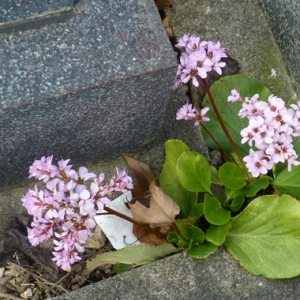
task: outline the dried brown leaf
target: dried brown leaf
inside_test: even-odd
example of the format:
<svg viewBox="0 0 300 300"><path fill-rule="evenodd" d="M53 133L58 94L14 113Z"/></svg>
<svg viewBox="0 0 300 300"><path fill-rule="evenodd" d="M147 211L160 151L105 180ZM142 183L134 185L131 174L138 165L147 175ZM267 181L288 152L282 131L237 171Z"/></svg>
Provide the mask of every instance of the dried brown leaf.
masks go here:
<svg viewBox="0 0 300 300"><path fill-rule="evenodd" d="M139 226L134 224L133 227L133 232L140 242L150 245L155 246L161 245L167 242L166 238L161 237L140 227ZM174 224L171 224L171 225L155 227L156 230L167 235L169 233L173 231L176 231L176 228Z"/></svg>
<svg viewBox="0 0 300 300"><path fill-rule="evenodd" d="M154 0L158 10L160 10L168 8L172 8L172 2L174 1L170 0Z"/></svg>
<svg viewBox="0 0 300 300"><path fill-rule="evenodd" d="M165 226L174 223L176 214L179 214L180 210L179 206L174 202L172 198L165 194L161 188L156 185L154 181L152 181L149 188L150 190L150 200L149 207L145 206L138 201L129 203L129 205L133 218L140 222L148 224L153 228L161 226Z"/></svg>
<svg viewBox="0 0 300 300"><path fill-rule="evenodd" d="M162 21L164 28L170 27L170 21L168 17L165 17L165 19L164 17Z"/></svg>
<svg viewBox="0 0 300 300"><path fill-rule="evenodd" d="M138 197L144 197L145 195L149 190L149 186L151 182L155 179L155 176L151 169L149 165L140 161L125 155L123 155L124 159L128 162L129 167L133 172L137 180L137 184L133 186L135 188L131 191L133 198Z"/></svg>

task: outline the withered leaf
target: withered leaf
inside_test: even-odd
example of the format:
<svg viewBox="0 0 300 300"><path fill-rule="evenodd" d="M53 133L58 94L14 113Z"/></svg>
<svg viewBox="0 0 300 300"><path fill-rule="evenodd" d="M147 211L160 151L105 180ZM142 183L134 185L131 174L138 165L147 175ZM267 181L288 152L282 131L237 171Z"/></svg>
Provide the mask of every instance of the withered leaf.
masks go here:
<svg viewBox="0 0 300 300"><path fill-rule="evenodd" d="M150 245L155 246L161 245L167 242L166 238L164 238L146 230L135 224L133 224L133 232L140 242ZM167 235L169 233L177 230L175 225L174 224L170 224L170 225L155 227L156 230Z"/></svg>
<svg viewBox="0 0 300 300"><path fill-rule="evenodd" d="M134 185L134 189L132 190L131 191L133 198L137 197L141 198L145 196L145 195L149 190L149 186L151 182L155 179L155 176L151 169L149 165L140 161L125 155L123 155L124 159L128 162L129 167L133 172L137 180L137 184Z"/></svg>
<svg viewBox="0 0 300 300"><path fill-rule="evenodd" d="M207 79L206 79L209 87L216 81L222 77L226 76L227 75L233 75L239 73L240 68L239 67L238 63L235 59L228 57L226 58L222 58L221 61L225 62L226 66L222 69L222 75L220 75L216 72L214 70L208 73ZM202 103L205 96L206 92L205 88L202 82L202 80L198 80L200 86L196 87L190 82L189 83L189 87L190 99L193 106L199 110L203 109L202 108Z"/></svg>
<svg viewBox="0 0 300 300"><path fill-rule="evenodd" d="M148 224L153 228L161 226L166 226L174 223L176 214L179 214L180 210L179 206L167 195L163 191L161 188L156 185L154 181L152 181L149 188L150 190L150 198L149 207L144 206L144 205L137 201L129 203L129 205L133 218L140 222Z"/></svg>
<svg viewBox="0 0 300 300"><path fill-rule="evenodd" d="M174 1L170 0L154 0L158 10L160 10L168 8L172 8L172 2Z"/></svg>

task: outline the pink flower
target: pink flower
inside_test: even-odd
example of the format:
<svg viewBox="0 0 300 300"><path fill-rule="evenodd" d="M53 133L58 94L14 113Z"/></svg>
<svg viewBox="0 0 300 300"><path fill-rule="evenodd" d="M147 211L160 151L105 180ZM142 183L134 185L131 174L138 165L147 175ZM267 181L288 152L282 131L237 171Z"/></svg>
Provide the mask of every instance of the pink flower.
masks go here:
<svg viewBox="0 0 300 300"><path fill-rule="evenodd" d="M179 39L179 40L177 44L175 44L175 46L176 48L185 50L186 47L190 39L189 35L185 34L180 38Z"/></svg>
<svg viewBox="0 0 300 300"><path fill-rule="evenodd" d="M222 58L227 56L224 49L219 42L216 43L204 41L201 41L199 37L191 36L184 34L183 36L175 46L183 51L180 57L180 63L177 70L175 82L172 89L178 88L181 83L188 83L190 80L194 86L198 87L199 85L198 79L200 78L204 79L207 77L207 73L213 70L221 75L222 73L221 68L225 67L226 63L221 61Z"/></svg>
<svg viewBox="0 0 300 300"><path fill-rule="evenodd" d="M205 116L209 109L209 107L204 107L206 108L203 108L200 112L199 114L197 110L196 119L196 121L194 125L197 126L203 121L210 121L210 118L206 116Z"/></svg>
<svg viewBox="0 0 300 300"><path fill-rule="evenodd" d="M53 229L54 223L55 222L41 218L37 219L35 219L31 224L32 228L27 228L28 234L28 239L31 244L31 245L36 246L52 237L53 233Z"/></svg>
<svg viewBox="0 0 300 300"><path fill-rule="evenodd" d="M201 49L199 50L194 52L190 54L190 58L197 63L197 75L203 79L204 79L207 77L207 73L211 71L212 70L213 62L209 59L207 58L205 50Z"/></svg>
<svg viewBox="0 0 300 300"><path fill-rule="evenodd" d="M228 96L228 102L235 102L237 101L241 102L242 100L242 98L236 89L232 89L234 90L231 90L231 94L232 95Z"/></svg>
<svg viewBox="0 0 300 300"><path fill-rule="evenodd" d="M195 126L197 126L203 121L208 121L211 119L205 115L208 112L209 108L207 107L202 109L199 114L198 109L193 108L192 104L188 104L189 103L186 104L178 110L176 117L177 120L195 120Z"/></svg>
<svg viewBox="0 0 300 300"><path fill-rule="evenodd" d="M75 170L72 169L72 165L68 165L70 159L66 159L68 160L62 160L58 162L58 172L59 170L60 174L63 174L69 178L70 178L74 179L76 175L77 174Z"/></svg>
<svg viewBox="0 0 300 300"><path fill-rule="evenodd" d="M287 158L288 166L288 171L291 171L292 165L296 165L294 166L300 165L300 162L296 160L298 157L298 155L291 155L293 156L289 156L288 160Z"/></svg>
<svg viewBox="0 0 300 300"><path fill-rule="evenodd" d="M188 103L179 109L176 115L176 120L187 120L194 119L196 118L197 110L194 108L193 108L192 104L188 104Z"/></svg>
<svg viewBox="0 0 300 300"><path fill-rule="evenodd" d="M256 152L251 149L250 150L250 154L243 159L246 163L246 165L249 171L252 175L254 177L259 177L260 174L267 174L268 171L266 166L266 162L263 158L263 153L261 152Z"/></svg>
<svg viewBox="0 0 300 300"><path fill-rule="evenodd" d="M58 175L58 171L56 167L52 165L52 160L53 156L49 156L51 157L43 157L39 160L35 160L33 164L31 165L29 169L29 174L30 172L29 178L34 177L39 180L44 180L42 181L47 182L49 179L54 177Z"/></svg>
<svg viewBox="0 0 300 300"><path fill-rule="evenodd" d="M54 242L54 246L53 259L57 265L65 270L69 270L73 264L81 259L77 253L84 251L84 245L87 239L92 233L91 229L97 226L94 217L98 209L103 210L104 205L108 205L112 202L105 196L116 192L127 193L127 191L133 188L132 178L124 171L120 171L116 168L116 173L108 183L104 182L105 177L102 172L98 177L93 173L90 173L86 167L80 167L78 173L68 164L70 160L62 160L58 163L58 167L52 166L52 156L47 158L44 157L40 160L35 161L30 170L30 175L46 182L46 186L45 190L38 190L37 186L32 190L28 190L27 194L22 198L23 206L27 209L28 213L34 216L34 220L31 225L32 228L28 228L28 238L30 243L35 246L51 237L54 233L57 239ZM91 180L90 189L87 188L86 182Z"/></svg>

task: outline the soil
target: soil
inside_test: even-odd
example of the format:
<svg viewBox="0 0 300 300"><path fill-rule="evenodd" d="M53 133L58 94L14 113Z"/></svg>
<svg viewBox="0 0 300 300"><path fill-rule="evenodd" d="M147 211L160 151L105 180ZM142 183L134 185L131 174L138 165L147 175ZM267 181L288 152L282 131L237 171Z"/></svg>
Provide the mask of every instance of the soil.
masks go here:
<svg viewBox="0 0 300 300"><path fill-rule="evenodd" d="M104 265L91 272L88 271L85 266L87 260L92 258L98 254L109 251L113 251L111 244L107 241L101 245L95 241L91 240L88 247L93 247L94 249L87 248L80 262L73 266L71 272L66 272L58 268L52 260L51 246L47 242L37 247L33 247L28 243L26 227L31 223L31 219L26 213L16 215L14 221L10 225L9 229L4 232L0 244L0 299L30 299L39 300L57 296L62 294L82 287L95 282L114 276L116 273L112 271L112 265Z"/></svg>

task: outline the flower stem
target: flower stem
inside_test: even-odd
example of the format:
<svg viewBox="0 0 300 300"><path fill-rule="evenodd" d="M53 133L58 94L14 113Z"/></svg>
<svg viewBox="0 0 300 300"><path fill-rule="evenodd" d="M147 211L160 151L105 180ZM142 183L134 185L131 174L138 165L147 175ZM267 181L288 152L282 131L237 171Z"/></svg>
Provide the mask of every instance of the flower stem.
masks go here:
<svg viewBox="0 0 300 300"><path fill-rule="evenodd" d="M233 160L227 153L224 149L219 143L213 136L209 131L203 124L202 121L200 124L202 127L207 133L219 148L227 158L229 161L233 161Z"/></svg>
<svg viewBox="0 0 300 300"><path fill-rule="evenodd" d="M233 148L242 164L244 164L242 156L240 152L228 131L224 123L218 110L214 100L211 93L208 85L205 79L201 79L203 83L209 98L212 105L217 118L225 134Z"/></svg>
<svg viewBox="0 0 300 300"><path fill-rule="evenodd" d="M163 238L166 238L167 236L167 235L153 228L150 228L149 225L140 222L132 218L117 211L105 205L104 207L104 211L105 210L111 214L115 215L132 223L144 229L145 230ZM100 214L102 213L98 214L96 215L102 215Z"/></svg>

